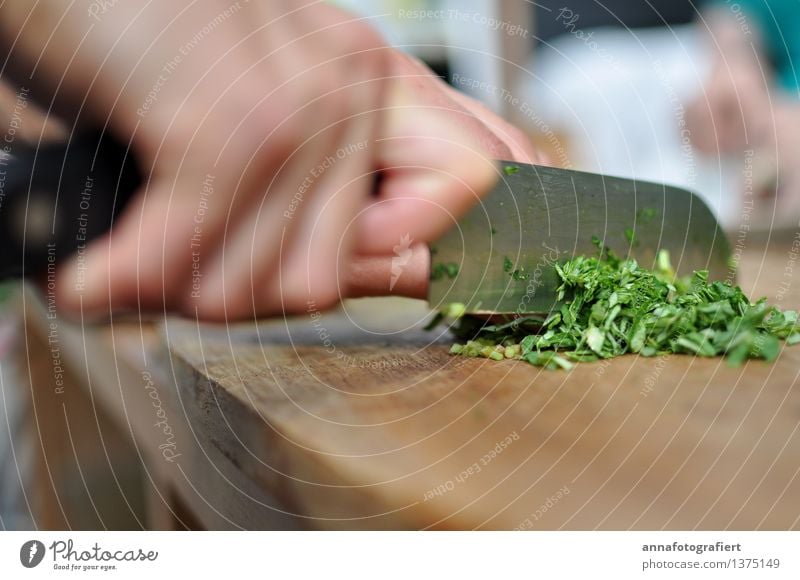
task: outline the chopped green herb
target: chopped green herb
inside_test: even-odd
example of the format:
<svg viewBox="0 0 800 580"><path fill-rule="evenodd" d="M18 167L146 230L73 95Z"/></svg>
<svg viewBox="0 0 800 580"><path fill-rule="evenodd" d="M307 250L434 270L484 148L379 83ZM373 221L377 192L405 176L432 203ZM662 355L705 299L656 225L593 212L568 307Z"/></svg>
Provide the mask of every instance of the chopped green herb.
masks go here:
<svg viewBox="0 0 800 580"><path fill-rule="evenodd" d="M430 278L432 280L439 280L445 277L452 279L457 277L459 270L458 264L451 262L449 263L437 263L432 266Z"/></svg>
<svg viewBox="0 0 800 580"><path fill-rule="evenodd" d="M507 165L503 167L503 171L504 171L506 175L511 175L516 173L521 169L517 166L509 165Z"/></svg>
<svg viewBox="0 0 800 580"><path fill-rule="evenodd" d="M639 211L638 215L641 221L645 223L649 223L656 217L657 213L655 209L651 208L644 208Z"/></svg>
<svg viewBox="0 0 800 580"><path fill-rule="evenodd" d="M522 267L514 270L511 274L512 279L517 281L521 281L528 280L529 276Z"/></svg>
<svg viewBox="0 0 800 580"><path fill-rule="evenodd" d="M465 305L461 303L450 303L443 308L441 312L447 317L452 319L456 319L460 318L465 315L466 311Z"/></svg>
<svg viewBox="0 0 800 580"><path fill-rule="evenodd" d="M557 290L561 306L546 318L531 316L513 319L501 324L490 324L464 314L463 307L452 312L460 315L450 329L467 343L453 346L452 354L500 360L510 358L551 369L570 369L573 362L588 362L634 353L650 357L673 353L681 353L704 357L725 356L730 366L738 366L751 357L774 361L780 352L782 339L789 345L800 343L800 328L797 311L782 311L766 304L766 298L752 304L740 288L723 282L709 280L707 271L697 271L690 277L677 279L666 251L659 252L654 270L643 269L633 259L622 260L604 247L598 257L579 256L554 266L561 282ZM514 266L503 265L507 272Z"/></svg>
<svg viewBox="0 0 800 580"><path fill-rule="evenodd" d="M439 325L444 319L457 320L466 315L466 308L464 304L460 303L451 303L446 305L436 313L429 323L423 329L427 331L431 330ZM461 350L461 346L456 344L451 350L451 354L458 354Z"/></svg>
<svg viewBox="0 0 800 580"><path fill-rule="evenodd" d="M530 277L528 274L523 267L514 269L514 264L508 257L504 257L503 262L503 270L510 275L513 280L520 281L526 280Z"/></svg>

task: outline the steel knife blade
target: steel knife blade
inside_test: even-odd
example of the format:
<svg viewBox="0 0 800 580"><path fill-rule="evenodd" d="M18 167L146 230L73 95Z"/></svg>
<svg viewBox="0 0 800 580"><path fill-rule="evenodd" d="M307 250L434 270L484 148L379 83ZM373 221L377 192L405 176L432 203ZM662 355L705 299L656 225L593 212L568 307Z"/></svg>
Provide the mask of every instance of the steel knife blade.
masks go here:
<svg viewBox="0 0 800 580"><path fill-rule="evenodd" d="M501 178L493 189L440 239L431 245L431 279L428 298L433 309L451 303L462 303L468 313L487 314L547 313L556 306L557 274L553 265L576 255L597 255L598 243L608 247L621 257L633 257L644 267L654 267L659 250L668 250L674 268L679 275L691 274L694 270L708 270L710 278L733 281L734 273L729 266L730 247L722 229L706 204L692 192L675 186L565 169L500 161Z"/></svg>

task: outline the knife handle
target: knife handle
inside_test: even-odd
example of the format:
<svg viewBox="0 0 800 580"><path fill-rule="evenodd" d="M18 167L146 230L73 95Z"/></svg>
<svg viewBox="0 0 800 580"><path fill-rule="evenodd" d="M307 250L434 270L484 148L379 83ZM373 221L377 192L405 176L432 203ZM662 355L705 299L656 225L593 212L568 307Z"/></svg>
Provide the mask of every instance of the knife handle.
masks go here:
<svg viewBox="0 0 800 580"><path fill-rule="evenodd" d="M37 147L18 142L0 144L0 273L0 279L30 276L55 271L56 266L75 252L82 253L90 241L106 232L122 209L134 195L142 181L141 174L131 152L108 133L95 131L78 135L66 143L45 144Z"/></svg>

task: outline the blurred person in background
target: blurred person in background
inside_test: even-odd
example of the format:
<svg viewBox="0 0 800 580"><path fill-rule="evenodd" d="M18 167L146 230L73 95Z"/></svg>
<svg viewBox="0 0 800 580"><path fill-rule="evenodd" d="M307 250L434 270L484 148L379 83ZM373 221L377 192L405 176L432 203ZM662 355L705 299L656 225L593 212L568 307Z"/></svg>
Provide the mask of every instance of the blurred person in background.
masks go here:
<svg viewBox="0 0 800 580"><path fill-rule="evenodd" d="M733 154L755 150L760 163L753 168L755 194L776 197L775 213L760 217L765 220L764 227L796 225L800 219L800 171L797 160L800 156L800 70L800 4L793 0L739 0L735 3L724 0L713 0L706 3L698 25L707 31L707 42L712 58L711 70L702 91L687 110L695 147L709 155Z"/></svg>
<svg viewBox="0 0 800 580"><path fill-rule="evenodd" d="M636 4L623 0L545 0L538 4L535 17L538 45L528 70L532 72L517 90L535 104L540 125L563 141L570 165L584 169L678 185L696 191L713 208L725 228L735 231L742 221L742 210L749 188L764 194L755 208L764 220L748 214L748 226L770 228L796 224L800 214L800 186L793 161L800 152L797 76L800 6L795 0L748 0L744 2L714 0L698 3L687 0L658 0Z"/></svg>

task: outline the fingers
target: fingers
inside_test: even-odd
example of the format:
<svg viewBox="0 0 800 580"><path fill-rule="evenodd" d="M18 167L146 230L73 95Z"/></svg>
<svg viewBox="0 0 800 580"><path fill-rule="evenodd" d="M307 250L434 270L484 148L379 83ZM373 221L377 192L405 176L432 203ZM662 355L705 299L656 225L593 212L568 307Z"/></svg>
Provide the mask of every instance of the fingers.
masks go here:
<svg viewBox="0 0 800 580"><path fill-rule="evenodd" d="M357 231L354 226L354 218L367 201L372 187L371 155L364 150L356 150L347 156L347 162L338 162L325 172L307 204L306 214L297 224L292 240L284 240L280 248L280 263L277 270L261 270L261 288L256 296L263 306L262 311L270 313L295 313L330 308L347 295L345 283L340 276L350 261L354 250L354 241ZM367 142L357 139L348 143Z"/></svg>
<svg viewBox="0 0 800 580"><path fill-rule="evenodd" d="M264 280L263 272L270 272L275 280L279 266L282 244L291 245L301 222L310 216L308 201L316 195L319 181L329 163L329 152L336 150L341 134L335 127L310 138L293 152L264 185L259 184L251 204L240 214L231 216L226 221L220 237L215 244L204 247L203 272L199 290L186 297L183 308L186 313L216 320L251 317L262 311L263 300L258 297L266 294L263 284L272 285L273 279Z"/></svg>
<svg viewBox="0 0 800 580"><path fill-rule="evenodd" d="M354 217L367 201L372 187L372 155L369 146L373 120L367 115L349 123L346 133L335 133L339 140L333 144L309 145L298 152L278 175L265 202L237 222L230 224L205 277L198 298L187 303L186 313L214 320L237 319L274 314L305 312L312 303L315 309L327 308L339 301L344 294L338 279L341 265L347 262L352 250L352 239L356 232L351 226Z"/></svg>
<svg viewBox="0 0 800 580"><path fill-rule="evenodd" d="M357 250L361 253L390 255L394 246L408 236L412 242L429 242L439 237L492 187L498 176L494 163L484 151L474 146L474 141L463 129L431 107L412 104L404 93L398 92L394 96L377 143L377 163L382 172L379 195L359 217L359 242Z"/></svg>
<svg viewBox="0 0 800 580"><path fill-rule="evenodd" d="M154 161L168 170L155 170L131 204L115 222L109 236L91 243L80 264L75 260L61 269L60 298L64 307L73 311L81 308L85 315L107 316L110 310L177 310L188 296L197 290L206 253L217 245L230 215L237 216L250 205L259 172L248 170L246 152L254 156L251 148L240 145L225 151L189 143L183 153L164 153Z"/></svg>
<svg viewBox="0 0 800 580"><path fill-rule="evenodd" d="M523 163L543 163L547 158L535 150L530 140L522 130L508 122L484 105L451 87L447 87L453 100L482 122L490 132L500 138L502 146L498 145L497 140L483 141L483 146L493 159L511 160Z"/></svg>
<svg viewBox="0 0 800 580"><path fill-rule="evenodd" d="M359 252L370 254L388 254L394 246L407 237L414 241L432 242L455 224L456 220L487 193L498 177L497 171L492 159L510 159L522 162L543 162L544 158L537 155L524 133L511 125L482 105L446 85L417 60L398 53L391 61L393 80L390 92L389 109L381 135L378 163L382 173L379 196L360 217Z"/></svg>
<svg viewBox="0 0 800 580"><path fill-rule="evenodd" d="M180 310L207 318L245 318L276 311L283 297L273 291L281 264L292 263L286 272L288 292L329 305L336 294L337 250L342 233L370 190L368 186L344 187L358 175L372 171L372 162L355 163L356 155L338 164L356 173L348 175L340 168L314 183L289 230L289 249L300 243L310 258L301 270L295 251L281 250L284 216L305 177L346 137L352 140L359 131L371 137L371 128L348 130L355 114L374 110L383 91L369 82L382 76L381 40L366 25L346 16L333 17L330 10L315 11L315 18L282 23L282 35L242 36L246 43L216 34L202 46L209 51L207 70L188 67L189 56L169 78L142 120L138 154L154 172L150 184L116 224L112 235L93 244L80 265L74 262L62 270L61 303L74 311L79 308L102 315L114 309ZM311 157L292 160L279 188L270 186L292 151L321 132L333 134ZM329 206L324 202L339 190L348 193ZM375 122L374 115L367 115L366 126ZM243 30L230 26L230 36ZM328 175L342 175L338 183ZM242 23L240 13L231 22ZM341 124L342 130L326 130Z"/></svg>
<svg viewBox="0 0 800 580"><path fill-rule="evenodd" d="M208 199L174 195L175 184L166 181L154 184L150 189L141 192L133 203L115 223L110 234L92 243L81 258L76 257L60 269L58 286L59 303L66 310L90 316L107 316L113 310L141 309L146 310L162 310L176 307L179 294L186 290L192 267L192 241L197 226L200 234L197 238L202 239L205 215L216 215Z"/></svg>
<svg viewBox="0 0 800 580"><path fill-rule="evenodd" d="M0 82L0 125L7 127L13 126L15 130L15 136L25 141L34 143L40 140L47 141L63 139L66 134L66 129L62 122L47 111L41 108L29 99L29 89L25 88L16 90L4 82Z"/></svg>
<svg viewBox="0 0 800 580"><path fill-rule="evenodd" d="M530 141L523 131L510 124L481 103L448 85L443 80L436 76L420 61L409 55L398 53L392 60L392 76L415 95L417 104L427 104L463 128L465 134L471 141L473 145L486 153L490 158L532 163L543 160L536 153Z"/></svg>
<svg viewBox="0 0 800 580"><path fill-rule="evenodd" d="M199 100L173 113L180 121L177 138L152 132L146 158L155 166L151 182L116 224L111 235L93 244L82 260L63 269L59 301L76 312L103 314L117 308L177 311L211 320L243 319L279 313L295 313L332 306L345 296L388 293L425 297L429 272L429 258L425 244L439 237L488 192L499 176L493 157L533 160L534 152L521 135L494 114L455 93L411 60L405 70L423 83L413 89L400 83L384 88L381 59L364 59L374 43L361 40L352 49L361 56L347 65L360 71L348 79L330 77L343 67L328 68L322 54L305 54L309 75L292 77L268 88L282 99L277 107L266 97L251 97L261 87L250 75L235 94ZM328 78L321 86L305 84L311 76ZM376 171L383 176L376 196L372 191ZM286 94L298 96L287 104Z"/></svg>

